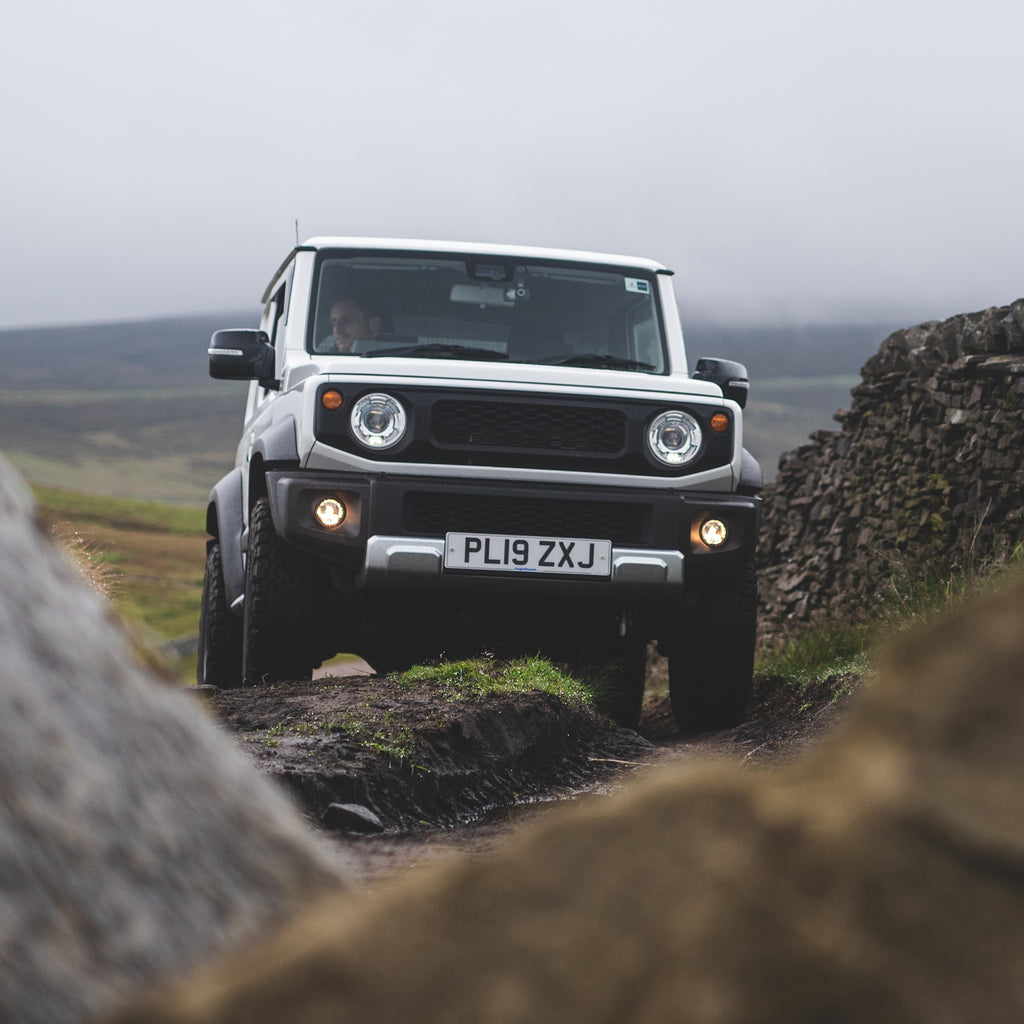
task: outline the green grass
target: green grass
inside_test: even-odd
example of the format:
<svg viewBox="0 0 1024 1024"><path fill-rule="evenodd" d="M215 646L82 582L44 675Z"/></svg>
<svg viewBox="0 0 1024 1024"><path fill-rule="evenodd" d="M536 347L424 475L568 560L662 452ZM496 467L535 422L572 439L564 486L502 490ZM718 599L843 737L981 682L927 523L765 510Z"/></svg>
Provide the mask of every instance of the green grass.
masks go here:
<svg viewBox="0 0 1024 1024"><path fill-rule="evenodd" d="M867 666L867 651L872 645L875 629L871 623L860 623L852 625L824 626L792 633L771 648L759 652L755 664L755 673L759 675L783 677L791 684L799 686L820 681L825 678L854 672L863 673Z"/></svg>
<svg viewBox="0 0 1024 1024"><path fill-rule="evenodd" d="M592 690L572 677L564 674L544 659L532 657L503 662L493 662L482 658L435 665L417 665L394 677L397 682L411 687L427 682L439 687L450 700L459 700L496 694L540 691L553 694L563 699L593 705L594 697Z"/></svg>
<svg viewBox="0 0 1024 1024"><path fill-rule="evenodd" d="M115 391L111 392L0 391L0 430L4 454L31 484L201 507L212 486L232 465L242 423L245 397L233 391L213 388Z"/></svg>
<svg viewBox="0 0 1024 1024"><path fill-rule="evenodd" d="M77 527L88 524L106 526L120 529L172 534L182 536L194 536L205 531L205 509L181 507L158 502L85 493L37 485L32 489L43 516L73 521Z"/></svg>
<svg viewBox="0 0 1024 1024"><path fill-rule="evenodd" d="M86 577L109 597L118 613L157 644L197 633L205 558L205 514L202 510L152 502L102 496L48 487L34 488L41 520L74 557Z"/></svg>
<svg viewBox="0 0 1024 1024"><path fill-rule="evenodd" d="M836 376L827 377L779 379L757 379L752 381L750 397L744 412L744 444L761 463L766 480L774 480L780 455L808 443L810 432L817 430L837 430L839 426L832 417L837 409L850 407L850 389L860 381L858 377Z"/></svg>
<svg viewBox="0 0 1024 1024"><path fill-rule="evenodd" d="M793 632L758 652L755 668L756 674L783 677L791 684L800 686L849 673L862 673L867 670L878 647L892 640L901 633L929 622L955 608L976 594L993 589L1012 575L1024 571L1024 546L1019 545L1003 562L961 566L936 565L913 574L908 572L894 574L887 582L879 606L871 613L853 622L829 623Z"/></svg>

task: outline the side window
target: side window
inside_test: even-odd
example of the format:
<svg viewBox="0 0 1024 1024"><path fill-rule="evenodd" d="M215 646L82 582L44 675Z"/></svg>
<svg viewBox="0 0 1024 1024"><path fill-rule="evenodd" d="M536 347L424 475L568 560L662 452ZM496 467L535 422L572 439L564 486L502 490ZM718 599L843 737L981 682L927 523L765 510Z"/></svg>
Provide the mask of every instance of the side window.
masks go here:
<svg viewBox="0 0 1024 1024"><path fill-rule="evenodd" d="M287 310L294 263L291 263L282 277L279 285L265 306L261 320L261 329L266 332L272 345L277 347L281 329L287 322Z"/></svg>
<svg viewBox="0 0 1024 1024"><path fill-rule="evenodd" d="M282 284L265 306L261 322L261 329L265 331L270 339L271 344L277 347L279 330L284 321L286 311L285 296L286 286Z"/></svg>

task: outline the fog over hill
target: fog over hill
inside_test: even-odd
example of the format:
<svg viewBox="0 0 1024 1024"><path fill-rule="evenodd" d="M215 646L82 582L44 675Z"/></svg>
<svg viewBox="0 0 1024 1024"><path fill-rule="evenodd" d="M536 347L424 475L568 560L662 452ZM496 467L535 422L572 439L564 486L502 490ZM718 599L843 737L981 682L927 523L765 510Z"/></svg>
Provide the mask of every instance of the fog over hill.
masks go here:
<svg viewBox="0 0 1024 1024"><path fill-rule="evenodd" d="M737 360L745 364L749 372L752 389L756 391L757 381L784 378L852 376L858 374L862 365L888 335L906 324L884 322L735 326L707 321L693 321L683 327L690 364L702 356L718 356Z"/></svg>
<svg viewBox="0 0 1024 1024"><path fill-rule="evenodd" d="M187 387L208 381L207 343L213 331L223 327L258 325L259 310L213 314L200 314L137 321L8 329L0 331L0 346L4 367L3 389L46 389L68 387L86 390Z"/></svg>
<svg viewBox="0 0 1024 1024"><path fill-rule="evenodd" d="M206 348L211 333L218 328L257 325L260 311L250 310L109 323L49 326L0 330L0 346L4 367L3 390L70 388L90 390L189 387L208 381ZM903 323L739 326L699 319L683 325L690 361L704 355L735 359L746 364L755 388L758 380L797 377L855 375L885 337Z"/></svg>

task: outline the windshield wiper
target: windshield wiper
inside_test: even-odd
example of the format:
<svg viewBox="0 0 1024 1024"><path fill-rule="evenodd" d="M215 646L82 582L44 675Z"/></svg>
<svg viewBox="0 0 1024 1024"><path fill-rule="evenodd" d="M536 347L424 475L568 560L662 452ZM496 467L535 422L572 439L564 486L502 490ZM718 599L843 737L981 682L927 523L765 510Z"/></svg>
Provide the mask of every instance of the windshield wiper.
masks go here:
<svg viewBox="0 0 1024 1024"><path fill-rule="evenodd" d="M558 361L556 365L619 369L638 371L655 371L655 366L649 363L606 354L594 353L574 355Z"/></svg>
<svg viewBox="0 0 1024 1024"><path fill-rule="evenodd" d="M437 343L386 348L360 353L365 358L373 358L389 356L411 356L433 358L462 358L478 360L507 360L507 354L498 350L479 347Z"/></svg>

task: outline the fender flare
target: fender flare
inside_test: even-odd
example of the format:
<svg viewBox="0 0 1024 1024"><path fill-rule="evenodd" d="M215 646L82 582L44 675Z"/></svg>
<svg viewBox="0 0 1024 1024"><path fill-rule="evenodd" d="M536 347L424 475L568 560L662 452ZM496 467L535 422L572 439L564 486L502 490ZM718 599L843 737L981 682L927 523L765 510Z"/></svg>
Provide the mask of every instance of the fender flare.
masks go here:
<svg viewBox="0 0 1024 1024"><path fill-rule="evenodd" d="M296 467L300 465L296 437L296 422L294 416L286 415L262 432L254 444L253 455L260 455L268 468L283 467Z"/></svg>
<svg viewBox="0 0 1024 1024"><path fill-rule="evenodd" d="M210 492L207 513L207 531L219 543L227 601L230 608L244 595L244 568L242 554L242 536L244 528L243 499L243 479L241 469L235 468L218 482Z"/></svg>
<svg viewBox="0 0 1024 1024"><path fill-rule="evenodd" d="M738 493L748 495L755 495L763 489L763 474L761 466L755 458L747 449L743 448L740 475L737 488Z"/></svg>

